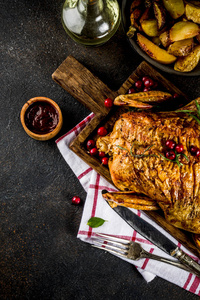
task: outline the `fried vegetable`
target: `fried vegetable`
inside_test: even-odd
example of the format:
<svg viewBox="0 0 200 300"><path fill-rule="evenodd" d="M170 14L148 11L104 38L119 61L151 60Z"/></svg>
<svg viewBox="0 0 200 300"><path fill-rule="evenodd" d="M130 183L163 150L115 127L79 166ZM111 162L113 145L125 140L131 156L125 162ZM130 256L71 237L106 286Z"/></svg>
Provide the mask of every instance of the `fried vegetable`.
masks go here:
<svg viewBox="0 0 200 300"><path fill-rule="evenodd" d="M185 11L184 3L183 0L163 0L163 3L166 9L169 13L173 19L177 19L183 15Z"/></svg>
<svg viewBox="0 0 200 300"><path fill-rule="evenodd" d="M165 26L166 22L166 12L164 6L159 2L154 2L153 6L155 17L157 21L158 30L160 30Z"/></svg>
<svg viewBox="0 0 200 300"><path fill-rule="evenodd" d="M171 43L169 36L169 31L166 31L164 32L161 34L160 34L159 38L162 44L166 49Z"/></svg>
<svg viewBox="0 0 200 300"><path fill-rule="evenodd" d="M200 44L200 34L199 34L195 37L196 39L198 44Z"/></svg>
<svg viewBox="0 0 200 300"><path fill-rule="evenodd" d="M135 103L138 103L139 106L140 102L142 105L149 105L149 102L150 103L160 103L165 101L171 98L172 96L170 93L161 91L148 91L146 92L140 92L131 94L121 95L117 96L114 100L114 104L117 105L122 105L131 106L135 107ZM153 107L150 105L151 107L149 107L149 108Z"/></svg>
<svg viewBox="0 0 200 300"><path fill-rule="evenodd" d="M151 7L152 3L152 1L150 0L144 0L145 7L147 8Z"/></svg>
<svg viewBox="0 0 200 300"><path fill-rule="evenodd" d="M130 13L132 13L134 9L142 4L142 0L134 0L131 5L130 9Z"/></svg>
<svg viewBox="0 0 200 300"><path fill-rule="evenodd" d="M153 37L158 36L158 32L157 21L156 19L152 19L150 20L144 20L141 24L142 29L145 34L151 37Z"/></svg>
<svg viewBox="0 0 200 300"><path fill-rule="evenodd" d="M149 198L145 196L139 195L132 192L108 192L106 193L102 193L103 198L107 201L108 201L110 205L112 208L118 206L123 206L136 209L147 210L157 210L160 208L159 207L156 202L157 201L152 200Z"/></svg>
<svg viewBox="0 0 200 300"><path fill-rule="evenodd" d="M200 60L200 45L196 45L198 46L195 46L192 52L190 52L187 56L178 58L178 59L174 66L174 70L184 72L189 72L193 70L196 67Z"/></svg>
<svg viewBox="0 0 200 300"><path fill-rule="evenodd" d="M199 34L200 32L200 27L196 24L192 22L186 21L182 21L175 23L172 27L169 32L169 38L171 42L173 42L189 38L191 38Z"/></svg>
<svg viewBox="0 0 200 300"><path fill-rule="evenodd" d="M160 48L145 37L142 34L138 33L137 35L137 39L138 43L142 50L146 52L151 58L161 63L166 64L170 64L176 61L176 57L175 56L170 54L165 50Z"/></svg>
<svg viewBox="0 0 200 300"><path fill-rule="evenodd" d="M192 50L194 45L193 38L189 38L191 39L188 39L177 41L170 45L168 49L168 53L169 53L175 56L187 56Z"/></svg>
<svg viewBox="0 0 200 300"><path fill-rule="evenodd" d="M155 37L154 38L153 36L152 41L155 45L160 46L161 45L161 41L159 37L157 36Z"/></svg>
<svg viewBox="0 0 200 300"><path fill-rule="evenodd" d="M137 29L133 26L130 26L128 31L127 34L128 37L131 38L133 37Z"/></svg>
<svg viewBox="0 0 200 300"><path fill-rule="evenodd" d="M185 14L188 20L190 20L194 22L195 23L196 23L200 24L200 6L196 6L190 3L189 3L187 4L186 5L185 10Z"/></svg>
<svg viewBox="0 0 200 300"><path fill-rule="evenodd" d="M141 30L140 24L139 24L138 20L140 17L142 12L140 8L136 8L131 14L130 19L131 23L131 27L132 26L140 30Z"/></svg>
<svg viewBox="0 0 200 300"><path fill-rule="evenodd" d="M140 25L144 20L147 20L151 18L151 15L150 8L146 8L144 12L140 18L139 23L140 21Z"/></svg>

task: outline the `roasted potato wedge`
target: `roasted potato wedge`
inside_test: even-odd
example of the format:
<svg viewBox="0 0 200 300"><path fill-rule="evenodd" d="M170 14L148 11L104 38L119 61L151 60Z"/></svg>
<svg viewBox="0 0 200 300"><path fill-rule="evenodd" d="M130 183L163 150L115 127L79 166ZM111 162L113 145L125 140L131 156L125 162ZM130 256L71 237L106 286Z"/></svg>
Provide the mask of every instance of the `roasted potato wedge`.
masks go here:
<svg viewBox="0 0 200 300"><path fill-rule="evenodd" d="M196 24L192 22L186 21L181 21L176 23L172 26L172 27L169 32L169 38L171 42L173 42L186 39L191 38L199 34L200 32L200 27Z"/></svg>
<svg viewBox="0 0 200 300"><path fill-rule="evenodd" d="M199 45L200 43L200 34L199 34L195 37L197 42Z"/></svg>
<svg viewBox="0 0 200 300"><path fill-rule="evenodd" d="M188 54L187 56L178 58L174 66L174 70L184 72L189 72L193 70L196 67L200 60L200 45L198 45L194 47L193 51Z"/></svg>
<svg viewBox="0 0 200 300"><path fill-rule="evenodd" d="M189 3L187 4L186 5L185 10L185 14L188 20L190 20L194 22L195 23L196 23L200 24L200 6L196 6L190 3Z"/></svg>
<svg viewBox="0 0 200 300"><path fill-rule="evenodd" d="M130 9L130 13L132 13L135 8L140 6L142 4L142 0L134 0L131 5Z"/></svg>
<svg viewBox="0 0 200 300"><path fill-rule="evenodd" d="M169 35L169 31L163 31L165 32L161 33L159 37L162 44L166 49L171 43Z"/></svg>
<svg viewBox="0 0 200 300"><path fill-rule="evenodd" d="M183 0L163 0L163 5L164 3L165 8L169 13L173 19L177 19L183 15L185 11L184 3Z"/></svg>
<svg viewBox="0 0 200 300"><path fill-rule="evenodd" d="M153 59L163 64L170 64L176 61L177 58L173 55L169 54L166 50L160 48L145 37L142 34L138 33L137 36L137 41L140 47Z"/></svg>
<svg viewBox="0 0 200 300"><path fill-rule="evenodd" d="M142 15L141 14L140 21L139 19L140 24L145 20L147 20L151 18L151 15L150 8L146 8Z"/></svg>
<svg viewBox="0 0 200 300"><path fill-rule="evenodd" d="M169 53L175 56L187 56L192 50L194 46L193 38L189 38L191 39L188 39L177 41L170 45L168 49L168 53Z"/></svg>
<svg viewBox="0 0 200 300"><path fill-rule="evenodd" d="M155 2L154 1L153 6L155 17L157 21L158 30L160 30L165 26L166 22L166 11L163 5L159 2Z"/></svg>
<svg viewBox="0 0 200 300"><path fill-rule="evenodd" d="M155 45L160 46L161 45L161 41L159 37L157 36L155 37L154 38L153 36L152 41Z"/></svg>
<svg viewBox="0 0 200 300"><path fill-rule="evenodd" d="M142 29L145 34L151 37L153 37L158 36L158 32L157 21L156 19L152 19L150 20L144 20L141 24Z"/></svg>
<svg viewBox="0 0 200 300"><path fill-rule="evenodd" d="M135 8L135 9L131 14L130 18L131 24L131 26L136 28L140 30L141 30L141 26L140 26L139 22L138 22L142 12L140 8Z"/></svg>

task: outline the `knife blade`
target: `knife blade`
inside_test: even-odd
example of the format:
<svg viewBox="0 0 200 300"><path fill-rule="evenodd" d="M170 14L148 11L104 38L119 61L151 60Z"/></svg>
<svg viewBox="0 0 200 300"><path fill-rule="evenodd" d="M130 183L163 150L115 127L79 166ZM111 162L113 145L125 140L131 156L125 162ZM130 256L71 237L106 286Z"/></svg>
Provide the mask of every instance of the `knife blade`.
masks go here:
<svg viewBox="0 0 200 300"><path fill-rule="evenodd" d="M182 250L178 247L168 238L158 230L146 221L138 216L133 212L129 209L127 207L119 206L113 208L110 206L108 201L106 201L111 208L125 221L135 230L140 234L159 248L171 256L177 258L181 263L187 267L189 271L200 277L200 265Z"/></svg>

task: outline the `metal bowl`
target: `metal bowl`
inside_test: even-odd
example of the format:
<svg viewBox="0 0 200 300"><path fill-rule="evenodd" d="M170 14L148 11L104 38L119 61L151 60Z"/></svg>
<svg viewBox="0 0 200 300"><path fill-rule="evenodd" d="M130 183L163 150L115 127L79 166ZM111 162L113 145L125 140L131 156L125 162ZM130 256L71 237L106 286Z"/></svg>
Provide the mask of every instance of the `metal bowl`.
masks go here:
<svg viewBox="0 0 200 300"><path fill-rule="evenodd" d="M183 72L179 72L174 70L174 64L166 65L164 65L154 60L147 55L139 46L136 41L136 37L130 38L127 37L128 40L132 48L141 56L148 62L159 69L165 72L177 75L184 76L200 76L200 64L198 64L198 65L193 71L185 73ZM122 24L126 35L127 31L128 32L130 24L130 6L132 2L132 0L122 0Z"/></svg>

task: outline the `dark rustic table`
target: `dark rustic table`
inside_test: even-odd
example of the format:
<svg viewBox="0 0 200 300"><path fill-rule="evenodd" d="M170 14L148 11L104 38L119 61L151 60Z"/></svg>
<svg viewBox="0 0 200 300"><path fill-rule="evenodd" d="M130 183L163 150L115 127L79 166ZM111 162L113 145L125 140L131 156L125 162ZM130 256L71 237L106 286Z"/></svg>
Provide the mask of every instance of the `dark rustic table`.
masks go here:
<svg viewBox="0 0 200 300"><path fill-rule="evenodd" d="M60 154L55 143L55 139L45 142L41 142L31 139L22 128L19 117L22 106L29 99L36 96L43 96L50 97L58 103L63 113L64 124L59 136L65 133L89 114L88 110L79 103L51 79L51 75L68 55L72 55L103 81L112 89L117 89L139 64L143 59L131 50L121 26L113 38L101 47L88 48L75 43L66 34L61 25L61 8L64 0L0 0L1 8L1 100L0 104L1 120L0 158L1 168L0 176L1 210L0 276L1 290L1 299L132 299L136 300L147 299L197 299L198 297L158 277L148 284L145 281L133 266L107 253L93 248L88 244L81 242L76 237L84 206L78 208L70 203L74 195L80 196L84 202L86 194L75 176ZM161 73L172 82L192 99L200 95L200 81L198 77L184 77Z"/></svg>

